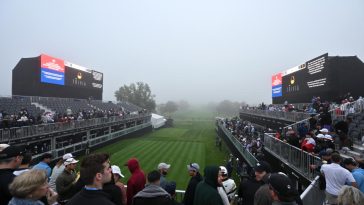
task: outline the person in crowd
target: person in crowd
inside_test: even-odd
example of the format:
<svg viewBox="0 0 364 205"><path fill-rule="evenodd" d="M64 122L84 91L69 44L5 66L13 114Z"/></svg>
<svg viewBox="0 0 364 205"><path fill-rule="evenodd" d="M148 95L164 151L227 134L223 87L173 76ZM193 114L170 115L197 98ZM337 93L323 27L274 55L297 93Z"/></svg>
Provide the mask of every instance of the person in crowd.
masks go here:
<svg viewBox="0 0 364 205"><path fill-rule="evenodd" d="M33 169L18 175L9 186L10 193L14 197L9 201L9 205L41 205L45 204L38 199L40 199L46 196L48 204L52 205L56 203L58 196L56 192L49 188L48 181L45 170Z"/></svg>
<svg viewBox="0 0 364 205"><path fill-rule="evenodd" d="M82 160L80 168L80 172L82 180L85 184L84 188L68 201L67 205L78 205L82 204L93 205L114 205L114 203L110 201L110 196L102 190L104 184L111 181L111 169L109 161L109 155L102 153L92 154L87 156Z"/></svg>
<svg viewBox="0 0 364 205"><path fill-rule="evenodd" d="M229 201L230 202L234 200L236 191L237 188L234 180L228 177L228 171L224 166L220 166L220 170L222 177L222 183L224 191L225 191Z"/></svg>
<svg viewBox="0 0 364 205"><path fill-rule="evenodd" d="M146 183L146 180L144 172L141 169L138 161L136 158L132 158L128 160L127 164L128 168L132 175L129 179L127 183L127 204L130 205L132 204L133 198L137 193L143 189Z"/></svg>
<svg viewBox="0 0 364 205"><path fill-rule="evenodd" d="M343 160L343 163L346 169L348 169L352 174L357 184L359 190L363 193L364 193L364 169L360 168L359 167L357 162L352 158L347 158Z"/></svg>
<svg viewBox="0 0 364 205"><path fill-rule="evenodd" d="M121 182L121 178L124 178L124 176L121 172L120 168L118 166L114 165L111 166L114 179L115 185L116 185L120 188L122 196L122 204L125 205L127 204L127 200L126 189L125 185Z"/></svg>
<svg viewBox="0 0 364 205"><path fill-rule="evenodd" d="M70 153L66 153L68 154L64 154L63 156L57 163L54 167L52 171L52 172L49 183L50 187L54 190L56 190L56 181L59 175L63 172L65 167L64 164L65 161L70 158L73 158L73 155Z"/></svg>
<svg viewBox="0 0 364 205"><path fill-rule="evenodd" d="M223 202L217 189L219 185L219 181L221 181L221 174L218 166L207 166L204 170L204 180L199 183L196 188L194 199L194 205L223 205Z"/></svg>
<svg viewBox="0 0 364 205"><path fill-rule="evenodd" d="M354 187L350 186L344 185L341 189L338 196L338 205L359 205L364 204L364 195L361 191Z"/></svg>
<svg viewBox="0 0 364 205"><path fill-rule="evenodd" d="M168 173L169 169L171 165L163 162L161 163L159 163L157 168L158 168L159 171L161 175L160 184L160 185L164 190L166 183L167 185L167 181L166 176Z"/></svg>
<svg viewBox="0 0 364 205"><path fill-rule="evenodd" d="M17 146L5 144L0 144L0 205L7 205L10 200L11 200L12 196L9 190L9 185L13 180L16 176L12 173L20 166L23 158L22 154L26 151L24 146Z"/></svg>
<svg viewBox="0 0 364 205"><path fill-rule="evenodd" d="M185 205L176 201L176 183L175 181L171 181L166 184L166 189L165 189L167 193L169 193L172 199L172 205Z"/></svg>
<svg viewBox="0 0 364 205"><path fill-rule="evenodd" d="M195 190L198 183L203 180L203 179L200 173L199 172L200 167L199 166L197 163L190 163L187 167L188 173L191 178L187 187L185 193L183 200L183 204L186 205L193 205Z"/></svg>
<svg viewBox="0 0 364 205"><path fill-rule="evenodd" d="M329 204L337 204L337 198L340 190L343 185L348 184L353 185L351 186L357 187L355 180L350 172L344 168L340 166L341 158L340 154L336 153L333 153L331 157L333 163L329 164L323 164L321 167L321 172L325 178L326 184L325 195L326 193L326 199Z"/></svg>
<svg viewBox="0 0 364 205"><path fill-rule="evenodd" d="M115 184L114 174L112 174L111 179L112 180L108 182L103 185L103 191L109 194L110 196L110 200L116 205L122 205L122 193L120 187ZM112 166L111 169L112 171Z"/></svg>
<svg viewBox="0 0 364 205"><path fill-rule="evenodd" d="M260 161L255 165L254 170L255 175L253 179L249 179L241 183L238 190L238 196L242 201L244 205L253 205L254 203L255 196L257 192L258 189L265 183L263 179L267 174L271 173L271 169L270 165L266 162L264 161ZM265 199L270 202L271 202L270 198L269 196L267 200L266 195L260 194L258 195L263 195L258 197L260 198L256 199L262 202L261 204L263 204Z"/></svg>
<svg viewBox="0 0 364 205"><path fill-rule="evenodd" d="M306 135L306 138L302 141L301 145L301 149L307 152L312 153L314 152L316 144L316 141L310 136L312 135Z"/></svg>
<svg viewBox="0 0 364 205"><path fill-rule="evenodd" d="M27 152L23 154L23 158L21 163L20 166L12 173L16 176L18 176L23 173L30 170L30 164L32 160L32 154L29 152Z"/></svg>
<svg viewBox="0 0 364 205"><path fill-rule="evenodd" d="M47 175L48 179L50 178L52 169L51 168L49 165L52 159L52 155L50 153L46 153L41 156L41 161L37 164L34 166L33 165L33 169L38 169L45 170Z"/></svg>
<svg viewBox="0 0 364 205"><path fill-rule="evenodd" d="M273 201L272 205L297 205L296 199L299 195L299 194L295 189L293 184L289 178L286 175L279 173L275 174L271 174L271 175L269 179L269 187L271 195Z"/></svg>
<svg viewBox="0 0 364 205"><path fill-rule="evenodd" d="M68 158L64 163L65 168L64 168L63 172L59 175L56 181L56 190L59 195L59 201L61 204L65 204L75 193L72 191L75 183L76 183L78 179L77 176L75 169L78 162L79 161L72 158Z"/></svg>
<svg viewBox="0 0 364 205"><path fill-rule="evenodd" d="M148 182L148 183L143 190L140 191L134 196L132 205L172 205L172 199L169 193L165 191L161 186L160 188L160 181L161 175L159 171L155 170L152 171L147 174Z"/></svg>

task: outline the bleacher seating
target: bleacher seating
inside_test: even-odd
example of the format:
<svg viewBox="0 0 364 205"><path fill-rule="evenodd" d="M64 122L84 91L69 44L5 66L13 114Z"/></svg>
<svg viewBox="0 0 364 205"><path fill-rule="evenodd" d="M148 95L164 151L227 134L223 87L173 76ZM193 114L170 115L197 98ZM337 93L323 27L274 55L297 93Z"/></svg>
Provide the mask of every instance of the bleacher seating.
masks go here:
<svg viewBox="0 0 364 205"><path fill-rule="evenodd" d="M108 102L104 102L97 100L92 100L91 102L90 100L90 105L91 105L96 108L98 108L104 111L112 110L117 111L121 111L122 109L123 108L119 105L115 104L110 101Z"/></svg>
<svg viewBox="0 0 364 205"><path fill-rule="evenodd" d="M9 115L18 115L19 111L22 109L26 109L29 115L31 115L35 117L43 113L44 111L34 105L32 105L30 99L25 97L15 97L11 98L7 97L1 97L0 100L0 111L1 111Z"/></svg>
<svg viewBox="0 0 364 205"><path fill-rule="evenodd" d="M89 105L87 100L81 99L75 99L55 98L40 98L38 102L40 104L45 106L53 111L62 114L67 112L65 111L69 108L71 109L73 113L75 113L81 111L81 110L86 111L92 110L93 108Z"/></svg>

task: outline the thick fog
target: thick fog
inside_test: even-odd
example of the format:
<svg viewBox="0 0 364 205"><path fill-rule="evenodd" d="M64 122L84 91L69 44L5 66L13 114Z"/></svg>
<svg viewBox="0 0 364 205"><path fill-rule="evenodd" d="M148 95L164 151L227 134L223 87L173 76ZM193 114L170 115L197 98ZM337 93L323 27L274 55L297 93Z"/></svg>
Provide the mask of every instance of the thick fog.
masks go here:
<svg viewBox="0 0 364 205"><path fill-rule="evenodd" d="M12 69L22 57L35 57L43 53L102 72L104 76L103 100L115 100L114 93L120 86L140 81L148 83L156 97L157 103L183 99L193 103L207 103L213 101L229 100L250 103L271 102L271 75L298 65L306 61L328 52L330 56L349 56L356 55L364 61L364 1L321 0L298 1L282 0L275 1L213 0L155 0L105 1L75 0L55 1L41 0L35 1L13 0L1 0L0 5L0 77L0 96L11 95Z"/></svg>

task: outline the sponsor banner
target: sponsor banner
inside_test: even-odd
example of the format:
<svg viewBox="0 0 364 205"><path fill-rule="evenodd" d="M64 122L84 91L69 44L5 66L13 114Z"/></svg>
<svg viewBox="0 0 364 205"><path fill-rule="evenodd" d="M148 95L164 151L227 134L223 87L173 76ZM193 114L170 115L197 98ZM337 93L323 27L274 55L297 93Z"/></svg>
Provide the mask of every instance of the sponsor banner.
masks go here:
<svg viewBox="0 0 364 205"><path fill-rule="evenodd" d="M282 83L282 73L278 73L278 74L272 76L272 87L274 86L281 85Z"/></svg>
<svg viewBox="0 0 364 205"><path fill-rule="evenodd" d="M282 95L282 85L275 85L277 86L273 86L272 89L272 95L273 99L275 97L281 97Z"/></svg>
<svg viewBox="0 0 364 205"><path fill-rule="evenodd" d="M41 68L46 68L50 70L52 70L58 72L64 73L65 72L65 68L64 61L61 59L56 58L46 55L42 54L41 57Z"/></svg>
<svg viewBox="0 0 364 205"><path fill-rule="evenodd" d="M64 76L64 72L58 72L51 69L49 69L41 68L41 82L43 83L47 83L60 85L64 85L65 80Z"/></svg>

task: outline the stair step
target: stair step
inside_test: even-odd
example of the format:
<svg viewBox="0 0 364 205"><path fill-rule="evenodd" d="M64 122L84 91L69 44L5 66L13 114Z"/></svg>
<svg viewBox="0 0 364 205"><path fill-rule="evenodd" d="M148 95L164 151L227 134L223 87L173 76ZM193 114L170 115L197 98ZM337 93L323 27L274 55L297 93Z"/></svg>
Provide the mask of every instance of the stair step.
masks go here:
<svg viewBox="0 0 364 205"><path fill-rule="evenodd" d="M353 146L354 151L361 153L364 153L364 146L355 144Z"/></svg>

